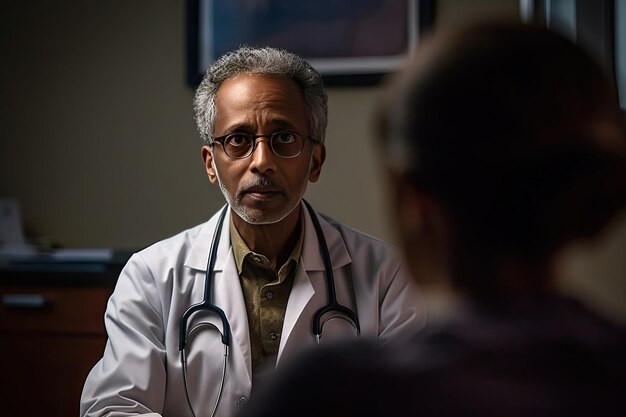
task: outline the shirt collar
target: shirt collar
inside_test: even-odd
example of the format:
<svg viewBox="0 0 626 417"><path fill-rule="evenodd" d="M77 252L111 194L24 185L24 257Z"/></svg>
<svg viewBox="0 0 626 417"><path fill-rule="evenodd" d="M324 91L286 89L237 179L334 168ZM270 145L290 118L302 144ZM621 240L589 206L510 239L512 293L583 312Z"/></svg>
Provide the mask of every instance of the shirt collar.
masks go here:
<svg viewBox="0 0 626 417"><path fill-rule="evenodd" d="M266 258L263 254L256 253L249 249L249 248L240 235L235 226L231 215L229 230L230 228L230 235L232 248L236 266L239 275L241 275L244 261L249 254ZM304 228L302 222L302 217L301 215L298 225L300 230L298 239L295 244L289 257L279 269L279 272L293 261L297 265L302 253L304 238Z"/></svg>

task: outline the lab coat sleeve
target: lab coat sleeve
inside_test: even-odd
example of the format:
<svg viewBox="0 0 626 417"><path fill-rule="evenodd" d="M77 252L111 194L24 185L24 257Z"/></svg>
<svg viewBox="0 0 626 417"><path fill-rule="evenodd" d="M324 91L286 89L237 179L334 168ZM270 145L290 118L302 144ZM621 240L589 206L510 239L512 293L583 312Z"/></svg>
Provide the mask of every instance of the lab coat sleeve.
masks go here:
<svg viewBox="0 0 626 417"><path fill-rule="evenodd" d="M166 384L164 329L162 314L162 301L159 297L158 284L150 270L139 254L134 254L122 271L114 291L108 303L105 315L105 323L108 339L102 359L94 367L87 378L83 390L80 407L80 415L86 417L96 417L100 416L115 417L137 415L154 417L159 416L163 406Z"/></svg>
<svg viewBox="0 0 626 417"><path fill-rule="evenodd" d="M379 289L380 299L379 340L384 343L398 338L413 334L422 329L426 322L426 311L417 285L405 265L398 261L392 273L385 274L380 281L381 288Z"/></svg>

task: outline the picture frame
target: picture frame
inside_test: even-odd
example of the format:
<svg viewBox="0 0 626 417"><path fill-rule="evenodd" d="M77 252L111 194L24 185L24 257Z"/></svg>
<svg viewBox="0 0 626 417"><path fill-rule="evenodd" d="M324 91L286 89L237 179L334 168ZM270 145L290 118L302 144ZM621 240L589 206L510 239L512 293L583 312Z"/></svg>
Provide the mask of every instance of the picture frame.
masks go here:
<svg viewBox="0 0 626 417"><path fill-rule="evenodd" d="M303 57L321 73L326 85L339 86L360 86L378 84L384 75L394 71L414 52L421 35L431 28L434 20L434 0L304 0L296 2L289 0L248 1L244 0L188 0L186 13L187 39L187 83L194 88L199 84L208 66L224 53L236 49L241 45L258 46L272 46L286 49Z"/></svg>

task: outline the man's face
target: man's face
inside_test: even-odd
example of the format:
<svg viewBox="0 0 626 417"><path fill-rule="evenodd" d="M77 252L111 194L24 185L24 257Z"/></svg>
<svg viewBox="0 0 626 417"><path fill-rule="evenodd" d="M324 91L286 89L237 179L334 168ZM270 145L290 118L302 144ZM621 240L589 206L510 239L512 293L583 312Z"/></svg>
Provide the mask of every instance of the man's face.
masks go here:
<svg viewBox="0 0 626 417"><path fill-rule="evenodd" d="M202 155L209 180L219 185L227 201L238 216L249 224L268 224L280 222L297 207L305 192L308 181L317 182L324 159L324 147L309 140L309 117L303 95L296 83L287 77L242 74L222 82L215 99L216 115L214 126L214 138L235 132L266 135L285 130L296 132L305 139L304 148L298 156L288 159L279 157L272 152L268 138L259 138L253 154L246 159L233 159L226 155L221 144L215 143L213 153L207 145L202 148Z"/></svg>

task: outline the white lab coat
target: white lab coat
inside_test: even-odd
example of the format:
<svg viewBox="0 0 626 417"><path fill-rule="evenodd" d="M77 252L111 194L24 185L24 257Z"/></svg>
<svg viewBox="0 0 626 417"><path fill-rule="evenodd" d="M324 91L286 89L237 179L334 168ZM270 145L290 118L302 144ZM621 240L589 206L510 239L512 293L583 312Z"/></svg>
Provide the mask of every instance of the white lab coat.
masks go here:
<svg viewBox="0 0 626 417"><path fill-rule="evenodd" d="M103 357L94 367L86 380L81 399L81 416L125 416L132 415L181 417L190 415L185 397L179 353L179 319L190 305L202 301L209 248L217 222L217 213L209 221L149 247L133 255L123 270L107 306L105 321L108 339ZM388 339L418 330L424 322L425 312L416 288L394 251L385 243L318 215L328 246L334 273L338 301L357 312L362 335ZM251 392L251 356L246 308L231 247L228 226L230 219L229 209L220 238L213 287L213 302L223 309L230 323L232 336L224 389L217 412L217 416L233 416ZM277 363L306 346L316 344L312 329L312 315L327 303L327 289L324 276L324 266L314 228L307 210L302 206L305 227L303 249L286 310ZM218 332L205 326L188 337L188 383L191 399L197 416L208 416L214 404L221 379L224 349ZM322 342L343 337L354 337L354 332L345 320L331 319L323 327ZM221 328L221 322L213 315L197 313L190 320L189 328L207 321Z"/></svg>

